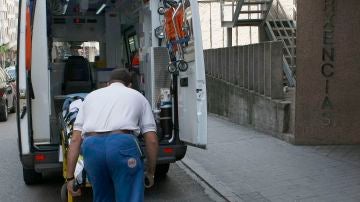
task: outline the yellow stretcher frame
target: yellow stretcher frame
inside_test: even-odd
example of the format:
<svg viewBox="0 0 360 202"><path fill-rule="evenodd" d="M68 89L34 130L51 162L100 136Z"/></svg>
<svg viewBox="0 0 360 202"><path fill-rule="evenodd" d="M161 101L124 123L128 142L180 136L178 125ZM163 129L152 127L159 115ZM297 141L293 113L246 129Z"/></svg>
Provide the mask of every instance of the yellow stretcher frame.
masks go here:
<svg viewBox="0 0 360 202"><path fill-rule="evenodd" d="M69 148L68 149L65 145L65 142L67 138L65 133L62 129L61 136L61 144L63 159L63 176L65 180L67 176L67 156ZM74 197L72 196L70 192L67 191L67 185L66 180L65 182L62 186L61 191L61 201L64 202L72 202L74 201ZM90 188L92 187L90 183L86 182L85 186L86 188Z"/></svg>

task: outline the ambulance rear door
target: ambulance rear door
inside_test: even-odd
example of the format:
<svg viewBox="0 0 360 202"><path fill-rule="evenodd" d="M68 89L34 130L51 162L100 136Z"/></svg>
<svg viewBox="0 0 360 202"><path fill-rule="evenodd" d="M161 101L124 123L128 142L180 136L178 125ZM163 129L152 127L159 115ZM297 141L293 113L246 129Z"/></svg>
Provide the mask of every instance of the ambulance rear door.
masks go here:
<svg viewBox="0 0 360 202"><path fill-rule="evenodd" d="M178 112L179 134L179 139L189 145L202 148L206 148L207 142L207 105L206 86L205 71L202 41L200 20L198 2L195 0L189 0L190 6L186 4L184 15L186 22L184 25L190 35L182 49L184 61L188 64L188 69L185 71L179 71L178 82Z"/></svg>

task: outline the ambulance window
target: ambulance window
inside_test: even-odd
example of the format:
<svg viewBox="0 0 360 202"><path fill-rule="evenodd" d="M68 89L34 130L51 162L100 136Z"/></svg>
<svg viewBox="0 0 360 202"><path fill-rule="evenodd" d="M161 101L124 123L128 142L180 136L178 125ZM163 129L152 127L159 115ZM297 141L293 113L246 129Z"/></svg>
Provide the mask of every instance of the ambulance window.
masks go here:
<svg viewBox="0 0 360 202"><path fill-rule="evenodd" d="M100 51L99 42L95 41L82 42L74 41L61 42L57 41L58 42L53 42L53 53L56 54L52 57L57 59L60 60L65 61L67 60L69 56L82 56L88 59L89 62L95 62L95 58L100 55Z"/></svg>
<svg viewBox="0 0 360 202"><path fill-rule="evenodd" d="M100 54L99 42L93 41L89 42L83 42L83 43L79 52L80 52L80 56L81 55L86 58L87 58L89 62L95 62L96 55L97 56L101 55Z"/></svg>

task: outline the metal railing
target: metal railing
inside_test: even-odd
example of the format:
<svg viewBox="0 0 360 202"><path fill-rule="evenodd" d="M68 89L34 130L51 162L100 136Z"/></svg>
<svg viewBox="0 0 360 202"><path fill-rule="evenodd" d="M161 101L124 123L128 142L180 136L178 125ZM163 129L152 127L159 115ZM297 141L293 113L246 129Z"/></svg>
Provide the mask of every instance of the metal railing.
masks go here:
<svg viewBox="0 0 360 202"><path fill-rule="evenodd" d="M207 77L217 79L230 85L245 89L272 99L283 99L283 59L282 46L281 42L266 42L262 43L243 46L237 46L225 48L213 49L204 50L204 57L206 73Z"/></svg>

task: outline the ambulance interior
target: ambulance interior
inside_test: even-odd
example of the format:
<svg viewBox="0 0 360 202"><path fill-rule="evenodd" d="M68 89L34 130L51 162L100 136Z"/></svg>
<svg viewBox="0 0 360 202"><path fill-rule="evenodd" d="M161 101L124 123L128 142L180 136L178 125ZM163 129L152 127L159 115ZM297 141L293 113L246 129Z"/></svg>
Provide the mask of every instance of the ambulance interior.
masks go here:
<svg viewBox="0 0 360 202"><path fill-rule="evenodd" d="M47 26L50 74L48 79L50 84L49 94L50 114L50 129L43 124L34 124L34 144L58 144L60 140L58 120L58 115L64 95L75 93L87 93L95 89L105 86L112 68L125 67L129 69L133 75L133 87L145 95L153 105L156 101L149 86L154 80L150 76L150 57L146 54L147 48L151 47L151 15L148 4L141 0L85 0L73 1L49 0L47 11L48 15ZM165 48L160 48L162 53L163 70L161 81L163 88L170 88L170 76L165 65L167 64L167 53ZM32 74L32 79L35 95L47 91L42 91L43 75ZM33 109L40 107L47 103L33 102ZM33 118L38 113L47 113L42 110L33 110ZM140 64L139 50L144 54L141 60L146 60ZM51 130L49 137L45 131Z"/></svg>
<svg viewBox="0 0 360 202"><path fill-rule="evenodd" d="M30 84L27 77L23 72L20 81L20 85L30 87L29 96L33 91L34 96L26 104L29 108L29 122L26 118L20 121L22 138L22 147L26 148L27 138L25 134L29 134L29 143L37 149L59 146L61 129L58 115L61 110L64 95L75 93L87 93L95 89L105 86L112 68L126 67L132 70L133 75L133 87L144 95L149 101L154 111L154 116L163 121L158 123L158 134L161 140L159 144L179 144L180 140L201 147L205 147L207 139L206 133L207 123L206 86L201 37L200 18L196 1L166 0L153 1L145 0L50 0L44 1L40 0L30 6L32 10L32 55ZM159 112L159 103L164 103L163 107ZM163 9L165 1L169 9ZM173 33L169 41L168 37L168 33ZM177 16L176 22L170 17ZM180 38L175 37L175 32L179 34ZM166 118L160 119L161 114ZM167 27L173 27L170 31Z"/></svg>

